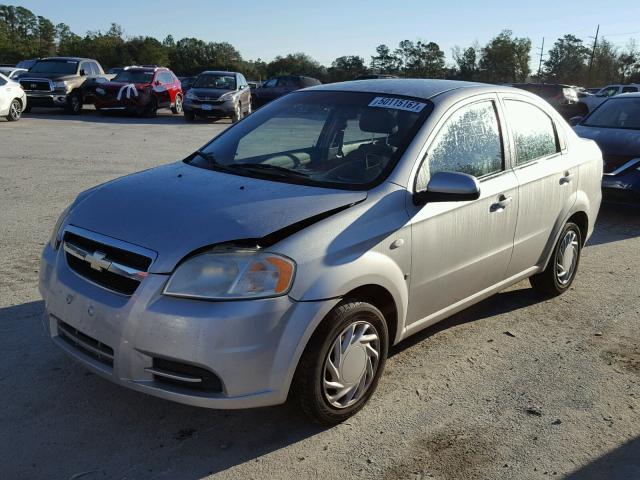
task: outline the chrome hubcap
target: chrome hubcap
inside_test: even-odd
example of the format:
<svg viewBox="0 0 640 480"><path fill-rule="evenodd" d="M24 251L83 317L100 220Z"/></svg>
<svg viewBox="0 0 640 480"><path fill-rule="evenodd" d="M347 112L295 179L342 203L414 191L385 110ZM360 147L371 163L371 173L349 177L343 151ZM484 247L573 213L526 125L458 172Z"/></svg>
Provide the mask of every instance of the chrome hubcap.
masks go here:
<svg viewBox="0 0 640 480"><path fill-rule="evenodd" d="M15 100L11 105L10 110L10 114L13 119L16 119L20 117L21 113L21 109L19 103Z"/></svg>
<svg viewBox="0 0 640 480"><path fill-rule="evenodd" d="M355 403L363 397L368 390L375 376L379 364L380 354L380 342L378 334L374 326L365 321L358 321L346 327L335 339L325 359L323 382L323 392L330 405L337 408L345 408Z"/></svg>
<svg viewBox="0 0 640 480"><path fill-rule="evenodd" d="M579 250L578 237L574 231L570 230L566 234L562 240L556 257L556 274L558 281L561 285L565 285L570 282L574 274L578 258Z"/></svg>

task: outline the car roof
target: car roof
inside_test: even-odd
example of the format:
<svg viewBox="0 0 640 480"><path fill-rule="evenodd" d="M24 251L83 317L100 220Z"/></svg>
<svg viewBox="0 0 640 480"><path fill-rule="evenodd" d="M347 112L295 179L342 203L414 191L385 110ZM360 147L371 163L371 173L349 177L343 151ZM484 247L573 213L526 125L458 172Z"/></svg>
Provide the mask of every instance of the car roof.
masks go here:
<svg viewBox="0 0 640 480"><path fill-rule="evenodd" d="M621 94L610 97L610 99L627 98L640 98L640 92L628 92L624 93L621 93Z"/></svg>
<svg viewBox="0 0 640 480"><path fill-rule="evenodd" d="M475 88L481 91L494 92L527 92L512 87L462 81L430 79L373 79L369 80L358 80L336 83L319 85L304 89L306 91L317 91L321 90L330 91L365 92L370 93L400 95L408 96L425 99L430 99L445 92L467 88Z"/></svg>
<svg viewBox="0 0 640 480"><path fill-rule="evenodd" d="M45 58L37 59L37 61L89 61L95 61L95 60L87 58L79 57L47 57Z"/></svg>
<svg viewBox="0 0 640 480"><path fill-rule="evenodd" d="M207 70L200 73L200 75L205 74L213 74L232 75L238 75L238 72L226 71Z"/></svg>

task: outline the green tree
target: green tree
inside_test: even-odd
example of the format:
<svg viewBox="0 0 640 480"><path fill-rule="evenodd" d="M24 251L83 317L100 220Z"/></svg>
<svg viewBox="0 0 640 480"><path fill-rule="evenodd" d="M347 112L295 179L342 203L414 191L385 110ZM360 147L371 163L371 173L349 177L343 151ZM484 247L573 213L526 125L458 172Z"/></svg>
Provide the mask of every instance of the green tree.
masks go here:
<svg viewBox="0 0 640 480"><path fill-rule="evenodd" d="M483 81L494 83L509 82L525 82L530 72L529 64L530 60L531 41L527 38L513 38L511 30L503 30L500 34L491 40L482 50L479 65L480 69L479 76Z"/></svg>
<svg viewBox="0 0 640 480"><path fill-rule="evenodd" d="M372 71L382 74L392 74L397 73L399 66L398 64L399 60L391 51L387 45L382 44L375 48L377 55L371 57L370 67Z"/></svg>
<svg viewBox="0 0 640 480"><path fill-rule="evenodd" d="M368 73L368 69L363 58L359 56L342 56L337 58L333 61L331 66L328 70L328 77L330 81L342 81L351 80L361 75L364 75Z"/></svg>
<svg viewBox="0 0 640 480"><path fill-rule="evenodd" d="M457 46L453 48L453 56L456 66L456 78L462 80L471 81L475 79L478 73L477 50L475 47L469 47L463 51Z"/></svg>
<svg viewBox="0 0 640 480"><path fill-rule="evenodd" d="M267 64L267 71L269 76L286 75L305 75L324 80L326 76L326 69L315 60L306 54L299 52L282 56L278 56L272 61Z"/></svg>
<svg viewBox="0 0 640 480"><path fill-rule="evenodd" d="M589 49L583 45L583 41L571 34L568 34L556 41L548 53L548 58L544 63L544 79L558 83L575 84L579 84L584 83L587 66L587 62L589 54Z"/></svg>

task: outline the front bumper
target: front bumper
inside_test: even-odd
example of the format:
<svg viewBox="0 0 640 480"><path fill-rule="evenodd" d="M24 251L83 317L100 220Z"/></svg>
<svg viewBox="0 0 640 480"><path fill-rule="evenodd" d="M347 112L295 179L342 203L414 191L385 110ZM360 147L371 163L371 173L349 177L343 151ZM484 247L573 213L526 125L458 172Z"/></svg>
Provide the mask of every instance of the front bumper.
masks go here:
<svg viewBox="0 0 640 480"><path fill-rule="evenodd" d="M56 108L65 107L67 103L67 92L46 92L30 91L26 91L29 105L33 107L43 107Z"/></svg>
<svg viewBox="0 0 640 480"><path fill-rule="evenodd" d="M132 296L121 295L90 282L69 268L62 247L55 251L48 243L42 255L39 287L46 306L44 324L53 341L68 354L98 374L118 384L165 399L200 407L232 409L274 405L284 402L300 355L314 328L338 301L298 302L286 297L247 301L211 302L168 297L161 294L168 275L148 274ZM157 359L184 364L213 373L221 382L221 391L202 391L180 382L166 383L152 372ZM78 332L79 343L75 346L65 338L64 328ZM110 364L104 359L110 355L92 355L92 350L109 351L113 358Z"/></svg>
<svg viewBox="0 0 640 480"><path fill-rule="evenodd" d="M143 111L149 103L150 99L148 96L139 96L131 99L123 98L119 100L111 98L106 98L96 95L94 102L96 109L103 111L110 111L133 112L139 113Z"/></svg>
<svg viewBox="0 0 640 480"><path fill-rule="evenodd" d="M222 117L228 117L232 115L235 109L235 103L233 100L229 100L221 102L209 102L196 100L185 98L183 105L184 112L189 113L193 113L201 116Z"/></svg>
<svg viewBox="0 0 640 480"><path fill-rule="evenodd" d="M603 198L607 202L626 203L640 205L640 161L631 161L626 165L609 174L604 174L602 182Z"/></svg>

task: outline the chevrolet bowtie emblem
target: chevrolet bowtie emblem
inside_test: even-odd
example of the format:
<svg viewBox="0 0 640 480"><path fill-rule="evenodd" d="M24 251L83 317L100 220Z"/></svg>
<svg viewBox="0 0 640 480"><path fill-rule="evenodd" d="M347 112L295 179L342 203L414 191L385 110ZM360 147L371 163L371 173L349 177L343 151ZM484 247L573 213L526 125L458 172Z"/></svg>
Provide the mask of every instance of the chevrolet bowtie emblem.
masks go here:
<svg viewBox="0 0 640 480"><path fill-rule="evenodd" d="M97 251L90 255L87 255L86 259L89 263L91 268L98 271L106 270L111 266L111 262L105 259L106 255L105 253Z"/></svg>

